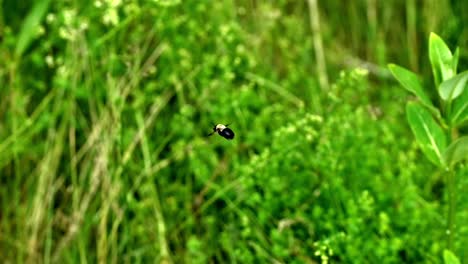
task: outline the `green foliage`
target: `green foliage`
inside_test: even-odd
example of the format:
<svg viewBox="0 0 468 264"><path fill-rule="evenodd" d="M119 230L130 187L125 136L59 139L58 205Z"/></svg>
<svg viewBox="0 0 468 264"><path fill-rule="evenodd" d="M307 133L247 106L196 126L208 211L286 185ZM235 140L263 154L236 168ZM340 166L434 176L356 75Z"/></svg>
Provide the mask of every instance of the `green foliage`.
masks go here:
<svg viewBox="0 0 468 264"><path fill-rule="evenodd" d="M441 83L439 87L439 94L442 99L446 101L450 102L460 96L464 91L466 86L467 86L468 76L468 71L459 74Z"/></svg>
<svg viewBox="0 0 468 264"><path fill-rule="evenodd" d="M233 183L223 188L215 187L215 193L227 193L219 198L227 206L224 219L230 219L231 213L236 221L227 221L222 237L230 247L217 248L205 247L204 252L215 255L218 250L228 251L233 246L238 254L231 256L231 262L266 262L273 260L289 263L313 261L374 262L385 258L388 262L415 261L427 254L437 254L437 239L413 241L412 236L423 236L422 229L433 238L441 239L443 235L428 227L436 224L435 213L436 204L426 203L421 206L416 202L424 194L418 191L410 176L419 169L430 171L428 166L423 167L417 166L418 162L415 148L404 155L398 150L408 146L409 140L397 140L400 136L393 130L403 115L396 105L381 101L388 96L401 97L401 93L386 95L374 102L375 107L367 103L370 93L364 73L360 70L342 74L326 102L333 115L325 117L300 111L271 134L269 146L251 157L249 162L234 169L226 177L235 176ZM205 217L219 215L217 208L206 208ZM381 103L388 113L382 117L378 110ZM349 92L358 90L361 96L350 98ZM435 248L425 252L421 251L421 245ZM391 164L399 164L407 168L402 170L395 168ZM262 119L270 110L266 109L258 118ZM400 179L397 184L388 185L396 179ZM410 224L406 219L414 219ZM400 129L398 133L408 132ZM217 239L210 243L215 244Z"/></svg>
<svg viewBox="0 0 468 264"><path fill-rule="evenodd" d="M464 108L468 102L465 95L468 91L467 84L468 75L466 71L456 75L459 54L458 49L454 57L443 40L432 32L429 39L429 55L433 71L436 86L443 103L439 107L440 111L432 111L438 114L434 117L429 110L434 110L417 79L417 76L411 72L393 64L389 65L390 70L403 87L416 94L420 102L409 102L406 108L408 121L417 141L428 159L437 166L443 170L447 177L448 212L447 217L447 246L448 250L453 250L453 241L455 234L456 193L454 172L456 164L468 158L468 149L466 145L466 136L458 137L458 128L462 126L465 119ZM453 258L445 251L443 260L453 262ZM452 112L452 101L458 99L455 112ZM453 122L454 119L461 122ZM438 122L442 123L441 127ZM443 113L442 117L439 113Z"/></svg>
<svg viewBox="0 0 468 264"><path fill-rule="evenodd" d="M434 57L442 85L432 92L426 89L429 68L418 60L426 47L419 44L433 27L452 25L443 35L463 47L467 41L460 22L464 13L455 14L448 1L441 1L441 7L433 10L429 2L403 4L392 1L376 4L371 1L323 1L319 3L321 32L331 87L327 91L318 85L312 29L307 1L204 1L191 0L121 1L7 1L0 2L0 258L8 263L319 263L436 263L444 261L445 230L439 230L448 199L440 192L447 184L429 161L421 158L427 151L440 161L433 148L438 147L447 166L453 166L459 208L466 208L468 197L462 190L468 189L465 126L468 114L465 72L456 76L457 65L466 66L466 49L458 50L451 55L435 36ZM412 70L420 69L421 77L395 65L389 68L402 84L422 101L422 106L411 106L416 126L407 127L403 105L407 93L387 83L386 58L408 60ZM455 211L458 229L454 236L453 255L459 256L468 241L467 210ZM216 135L206 137L216 123L230 124L237 137L230 142ZM412 139L410 127L422 135L420 140L428 143L435 133L434 144L422 153ZM435 101L432 96L441 91L448 100ZM454 71L450 79L442 79L450 69ZM447 127L457 128L456 133L447 133Z"/></svg>
<svg viewBox="0 0 468 264"><path fill-rule="evenodd" d="M431 115L425 108L415 103L408 103L406 108L408 121L415 136L427 158L436 165L440 167L445 167L445 162L443 158L443 153L446 148L446 138L444 132Z"/></svg>
<svg viewBox="0 0 468 264"><path fill-rule="evenodd" d="M447 107L447 117L448 121L451 126L457 127L461 125L465 122L468 117L468 87L467 83L468 79L468 72L465 71L441 83L439 87L439 93L442 99L446 101Z"/></svg>
<svg viewBox="0 0 468 264"><path fill-rule="evenodd" d="M37 31L48 9L51 0L43 0L41 1L37 1L24 21L21 30L18 37L18 41L16 45L15 56L20 57L31 43L34 37L38 35Z"/></svg>
<svg viewBox="0 0 468 264"><path fill-rule="evenodd" d="M421 102L424 106L430 109L435 109L428 95L424 91L422 84L417 75L410 71L400 66L393 64L389 64L389 68L391 72L404 88L416 95Z"/></svg>
<svg viewBox="0 0 468 264"><path fill-rule="evenodd" d="M392 64L389 65L391 72L404 88L416 95L422 105L421 107L418 103L408 103L407 108L407 115L408 121L417 140L426 156L432 162L439 167L444 168L448 165L452 165L452 158L450 161L444 160L443 152L446 152L446 134L452 133L451 129L455 129L463 124L466 118L466 105L468 101L465 94L468 93L467 84L468 76L466 71L459 74L455 75L458 56L454 57L442 39L435 34L431 33L429 44L429 53L436 83L440 97L445 103L438 109L434 107L425 92L423 91L422 86L415 74L399 66ZM466 150L462 148L457 148L461 156L468 155L468 153L460 153ZM430 110L437 115L432 117ZM443 117L439 116L441 111L444 115ZM437 123L442 122L443 128ZM457 158L458 161L464 158Z"/></svg>
<svg viewBox="0 0 468 264"><path fill-rule="evenodd" d="M453 101L450 113L449 120L449 124L455 127L458 127L463 125L468 119L468 87L467 89L465 85L465 88L461 95Z"/></svg>
<svg viewBox="0 0 468 264"><path fill-rule="evenodd" d="M468 159L468 136L464 136L457 139L450 144L445 151L444 155L444 159L447 163L447 165L451 167L455 164L463 160L464 160Z"/></svg>
<svg viewBox="0 0 468 264"><path fill-rule="evenodd" d="M458 258L452 252L448 250L444 250L443 254L444 262L446 264L460 264L460 262Z"/></svg>
<svg viewBox="0 0 468 264"><path fill-rule="evenodd" d="M439 87L440 83L451 78L455 75L457 66L458 58L453 56L452 53L445 43L439 36L431 32L429 40L429 56L433 72L436 87Z"/></svg>

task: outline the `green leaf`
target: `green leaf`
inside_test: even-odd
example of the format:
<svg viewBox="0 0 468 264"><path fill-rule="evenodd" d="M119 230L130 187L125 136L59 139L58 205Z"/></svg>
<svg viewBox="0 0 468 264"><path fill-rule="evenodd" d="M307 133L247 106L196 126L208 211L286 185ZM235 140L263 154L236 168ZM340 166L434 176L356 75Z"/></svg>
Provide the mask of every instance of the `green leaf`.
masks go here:
<svg viewBox="0 0 468 264"><path fill-rule="evenodd" d="M439 94L443 100L447 101L451 101L459 96L464 90L468 81L468 71L465 71L441 83L439 87Z"/></svg>
<svg viewBox="0 0 468 264"><path fill-rule="evenodd" d="M450 50L443 40L436 34L431 32L429 40L429 55L431 63L435 81L437 88L441 82L453 77L455 73L453 68L454 64L453 60L453 56Z"/></svg>
<svg viewBox="0 0 468 264"><path fill-rule="evenodd" d="M460 260L449 250L444 249L443 254L444 264L460 264Z"/></svg>
<svg viewBox="0 0 468 264"><path fill-rule="evenodd" d="M28 47L37 35L38 29L40 26L41 21L47 12L50 0L44 0L40 1L36 1L34 6L24 21L18 39L15 52L16 57L20 57L23 53Z"/></svg>
<svg viewBox="0 0 468 264"><path fill-rule="evenodd" d="M393 64L389 64L388 66L390 70L393 75L400 83L403 87L409 91L414 94L421 100L422 104L429 108L433 108L432 103L427 95L424 91L421 82L416 74L408 70L403 67Z"/></svg>
<svg viewBox="0 0 468 264"><path fill-rule="evenodd" d="M461 95L453 101L452 106L452 107L449 118L450 122L451 125L456 127L457 126L463 123L468 120L468 89L465 88Z"/></svg>
<svg viewBox="0 0 468 264"><path fill-rule="evenodd" d="M434 119L428 110L427 110L419 104L410 102L408 103L406 108L408 121L417 141L421 147L423 152L430 161L440 167L445 167L443 153L446 147L446 138L444 132Z"/></svg>
<svg viewBox="0 0 468 264"><path fill-rule="evenodd" d="M453 56L453 60L452 61L453 63L452 68L453 66L453 70L456 74L457 71L457 68L458 64L460 51L459 47L457 47Z"/></svg>
<svg viewBox="0 0 468 264"><path fill-rule="evenodd" d="M462 160L468 160L468 136L463 136L452 142L447 148L444 153L444 157L447 165L451 166Z"/></svg>

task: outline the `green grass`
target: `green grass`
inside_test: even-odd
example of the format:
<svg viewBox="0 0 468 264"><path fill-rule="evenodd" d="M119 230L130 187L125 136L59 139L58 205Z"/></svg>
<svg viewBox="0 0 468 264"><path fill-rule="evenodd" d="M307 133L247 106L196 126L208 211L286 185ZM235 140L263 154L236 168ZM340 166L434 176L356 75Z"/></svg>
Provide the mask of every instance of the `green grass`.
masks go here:
<svg viewBox="0 0 468 264"><path fill-rule="evenodd" d="M386 2L372 1L318 1L317 11L306 1L136 1L115 5L110 1L0 1L0 259L8 263L319 263L441 263L445 246L444 227L448 205L444 177L424 156L414 139L406 120L404 104L412 98L390 77L385 65L391 62L408 67L423 77L424 83L433 84L426 43L430 31L438 32L452 49L461 46L459 69L466 69L468 54L467 13L463 1ZM468 170L466 163L459 165L455 178L457 191L456 232L453 252L463 262L467 262L468 207ZM230 124L237 136L232 142L218 136L206 137L216 123ZM317 24L311 20L310 14L319 15Z"/></svg>

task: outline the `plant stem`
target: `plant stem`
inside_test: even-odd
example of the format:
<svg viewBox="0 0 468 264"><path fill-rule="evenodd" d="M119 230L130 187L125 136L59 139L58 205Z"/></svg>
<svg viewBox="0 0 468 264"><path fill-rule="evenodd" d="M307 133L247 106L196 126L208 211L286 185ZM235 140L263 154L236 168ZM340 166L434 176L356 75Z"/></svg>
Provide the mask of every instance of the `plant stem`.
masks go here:
<svg viewBox="0 0 468 264"><path fill-rule="evenodd" d="M327 69L322 41L322 36L321 32L320 23L319 13L317 0L309 0L308 2L309 6L310 22L313 35L313 41L317 64L317 68L319 79L320 86L324 90L328 90L329 86L327 71Z"/></svg>
<svg viewBox="0 0 468 264"><path fill-rule="evenodd" d="M451 250L452 252L453 246L453 239L455 231L455 215L456 201L455 178L455 174L453 168L451 168L446 172L447 178L447 182L448 202L449 204L447 220L447 228L446 232L447 236L447 249Z"/></svg>

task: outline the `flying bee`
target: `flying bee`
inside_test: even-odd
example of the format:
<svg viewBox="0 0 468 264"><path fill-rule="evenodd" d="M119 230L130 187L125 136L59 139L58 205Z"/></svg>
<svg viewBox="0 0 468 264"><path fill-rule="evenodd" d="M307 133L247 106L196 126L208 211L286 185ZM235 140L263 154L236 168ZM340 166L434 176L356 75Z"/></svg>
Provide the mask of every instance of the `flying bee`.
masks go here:
<svg viewBox="0 0 468 264"><path fill-rule="evenodd" d="M217 133L221 136L229 140L231 140L233 139L235 134L234 133L230 128L228 128L229 125L218 124L213 127L213 132L208 135L209 136L210 136L215 133Z"/></svg>

